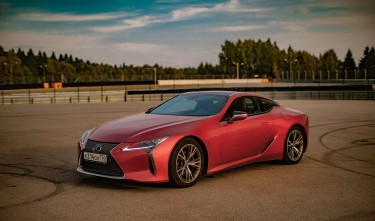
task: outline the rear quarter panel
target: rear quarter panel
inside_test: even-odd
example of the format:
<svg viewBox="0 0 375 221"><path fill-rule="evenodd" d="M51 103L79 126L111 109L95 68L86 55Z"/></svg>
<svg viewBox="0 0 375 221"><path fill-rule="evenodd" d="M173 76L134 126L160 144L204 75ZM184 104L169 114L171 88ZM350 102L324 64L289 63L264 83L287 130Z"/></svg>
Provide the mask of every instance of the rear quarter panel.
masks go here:
<svg viewBox="0 0 375 221"><path fill-rule="evenodd" d="M286 135L290 129L294 126L299 126L304 130L306 137L306 138L308 142L309 132L309 120L307 115L302 112L301 111L289 108L285 108L280 106L278 107L274 107L274 108L270 113L270 115L273 120L275 133L286 136ZM307 144L305 147L305 152L306 150Z"/></svg>

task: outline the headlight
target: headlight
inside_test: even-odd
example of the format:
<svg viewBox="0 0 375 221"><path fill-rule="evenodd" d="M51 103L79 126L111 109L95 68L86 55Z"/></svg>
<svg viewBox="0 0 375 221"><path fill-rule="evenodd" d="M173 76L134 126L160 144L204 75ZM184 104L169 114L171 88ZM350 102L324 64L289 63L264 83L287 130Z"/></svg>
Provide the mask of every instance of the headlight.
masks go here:
<svg viewBox="0 0 375 221"><path fill-rule="evenodd" d="M127 146L122 148L122 151L129 151L140 150L144 150L149 153L150 152L160 144L169 138L167 137L161 137L163 138L158 138L150 140L144 141Z"/></svg>
<svg viewBox="0 0 375 221"><path fill-rule="evenodd" d="M89 133L90 135L91 130L87 130L81 137L79 141L79 144L81 148L81 150L83 149L87 140Z"/></svg>

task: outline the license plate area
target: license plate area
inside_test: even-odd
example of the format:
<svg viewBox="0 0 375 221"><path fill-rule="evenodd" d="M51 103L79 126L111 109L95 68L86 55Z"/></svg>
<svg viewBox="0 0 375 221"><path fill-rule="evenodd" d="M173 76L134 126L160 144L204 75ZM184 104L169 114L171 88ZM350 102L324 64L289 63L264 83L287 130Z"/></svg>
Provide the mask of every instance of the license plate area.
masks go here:
<svg viewBox="0 0 375 221"><path fill-rule="evenodd" d="M103 164L107 164L107 155L103 154L99 154L87 152L83 152L84 158L84 160L94 162Z"/></svg>

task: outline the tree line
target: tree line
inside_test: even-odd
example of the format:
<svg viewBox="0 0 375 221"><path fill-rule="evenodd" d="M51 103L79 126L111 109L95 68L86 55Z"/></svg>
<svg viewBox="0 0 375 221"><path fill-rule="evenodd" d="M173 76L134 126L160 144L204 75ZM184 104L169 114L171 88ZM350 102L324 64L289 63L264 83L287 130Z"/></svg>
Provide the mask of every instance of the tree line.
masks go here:
<svg viewBox="0 0 375 221"><path fill-rule="evenodd" d="M218 56L220 62L216 65L201 62L197 67L176 68L159 66L159 64L138 66L123 64L119 66L85 61L67 54L61 54L57 57L54 52L49 56L44 52L39 51L35 54L31 48L27 51L11 49L7 51L0 45L0 84L35 84L45 82L77 82L120 81L135 81L154 80L155 71L158 79L186 79L219 78L256 78L260 77L282 79L310 79L319 78L328 79L341 78L354 79L375 78L375 52L374 47L366 47L358 65L354 61L352 53L349 48L343 61L339 60L334 50L330 49L318 57L306 51L294 50L290 45L287 50L279 48L275 42L249 39L245 40L225 41Z"/></svg>
<svg viewBox="0 0 375 221"><path fill-rule="evenodd" d="M358 65L354 61L352 52L349 48L343 61L339 60L334 49L329 49L318 57L304 50L300 51L294 50L290 45L287 50L280 50L275 41L272 43L270 39L263 41L260 40L256 41L251 39L247 40L239 40L236 42L226 41L221 47L222 50L219 55L220 66L224 68L224 72L233 72L238 68L241 75L247 75L251 77L260 76L280 79L285 78L290 79L294 78L305 79L310 79L319 78L321 74L323 79L343 78L352 79L364 78L364 72L366 72L366 78L375 78L375 52L374 47L366 47Z"/></svg>

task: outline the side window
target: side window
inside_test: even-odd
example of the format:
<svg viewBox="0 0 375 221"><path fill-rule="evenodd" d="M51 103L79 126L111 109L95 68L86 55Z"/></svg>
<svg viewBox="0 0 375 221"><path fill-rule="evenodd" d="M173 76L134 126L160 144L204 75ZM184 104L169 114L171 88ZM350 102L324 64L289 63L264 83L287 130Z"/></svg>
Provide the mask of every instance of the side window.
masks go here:
<svg viewBox="0 0 375 221"><path fill-rule="evenodd" d="M243 97L242 97L235 99L230 106L227 111L222 120L227 121L233 117L233 112L235 111L239 111L246 112L246 107L245 109L244 103L245 101Z"/></svg>
<svg viewBox="0 0 375 221"><path fill-rule="evenodd" d="M259 113L258 107L254 98L250 97L245 97L247 98L243 98L245 99L246 111L249 115L251 115Z"/></svg>
<svg viewBox="0 0 375 221"><path fill-rule="evenodd" d="M236 111L240 111L245 112L249 115L259 113L257 105L255 99L251 97L241 97L234 100L228 109L222 120L226 121L233 117L233 112Z"/></svg>
<svg viewBox="0 0 375 221"><path fill-rule="evenodd" d="M273 101L266 99L262 98L258 98L258 100L261 112L263 113L265 112L269 112L271 110L275 103Z"/></svg>

